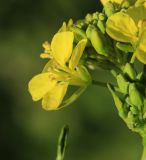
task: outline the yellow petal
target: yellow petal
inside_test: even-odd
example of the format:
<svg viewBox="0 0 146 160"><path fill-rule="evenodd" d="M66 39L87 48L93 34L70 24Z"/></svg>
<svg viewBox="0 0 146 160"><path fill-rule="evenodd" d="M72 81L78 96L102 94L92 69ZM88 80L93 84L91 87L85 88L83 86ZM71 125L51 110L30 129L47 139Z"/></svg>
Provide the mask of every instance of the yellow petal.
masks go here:
<svg viewBox="0 0 146 160"><path fill-rule="evenodd" d="M104 6L107 2L110 2L108 1L115 3L120 4L124 1L122 0L101 0L101 2Z"/></svg>
<svg viewBox="0 0 146 160"><path fill-rule="evenodd" d="M111 15L107 21L106 27L107 26L106 30L109 35L110 36L114 39L121 42L134 42L138 39L136 37L138 30L135 24L135 23L130 16L122 12L117 12L119 13L113 14L112 17Z"/></svg>
<svg viewBox="0 0 146 160"><path fill-rule="evenodd" d="M135 54L138 60L145 64L146 64L146 29L141 35L138 47L137 48Z"/></svg>
<svg viewBox="0 0 146 160"><path fill-rule="evenodd" d="M80 41L74 49L72 53L71 60L70 58L69 64L69 68L72 70L77 66L81 57L86 46L87 40L88 39L84 39Z"/></svg>
<svg viewBox="0 0 146 160"><path fill-rule="evenodd" d="M135 53L136 57L141 63L146 64L146 52L145 52L139 48L138 47Z"/></svg>
<svg viewBox="0 0 146 160"><path fill-rule="evenodd" d="M64 66L70 57L72 52L73 44L73 42L74 36L72 32L59 32L61 33L57 33L53 38L51 45L52 52L53 56L60 65Z"/></svg>
<svg viewBox="0 0 146 160"><path fill-rule="evenodd" d="M56 110L60 105L61 104L64 97L67 91L68 85L68 83L59 83L55 85L55 87L44 96L42 102L42 107L46 110Z"/></svg>
<svg viewBox="0 0 146 160"><path fill-rule="evenodd" d="M29 91L32 96L32 99L35 101L39 100L49 91L53 88L56 83L56 81L52 80L50 80L50 73L41 73L43 74L39 74L32 78L28 85L28 87Z"/></svg>
<svg viewBox="0 0 146 160"><path fill-rule="evenodd" d="M130 7L127 11L126 13L135 21L136 25L138 25L138 23L141 19L142 20L146 19L146 6L142 5L136 7L134 6L135 7Z"/></svg>

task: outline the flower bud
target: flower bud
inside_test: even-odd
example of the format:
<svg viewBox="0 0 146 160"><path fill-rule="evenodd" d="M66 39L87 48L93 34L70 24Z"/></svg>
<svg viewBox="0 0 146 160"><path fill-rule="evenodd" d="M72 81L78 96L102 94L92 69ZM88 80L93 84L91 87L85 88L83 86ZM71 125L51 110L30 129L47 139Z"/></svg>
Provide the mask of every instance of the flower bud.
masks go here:
<svg viewBox="0 0 146 160"><path fill-rule="evenodd" d="M115 13L115 9L113 3L109 1L109 2L106 3L104 7L105 15L106 13L107 17L109 17L113 14Z"/></svg>
<svg viewBox="0 0 146 160"><path fill-rule="evenodd" d="M135 83L131 83L130 85L129 83L129 95L131 103L136 106L142 106L143 104L143 97L139 91L138 90Z"/></svg>
<svg viewBox="0 0 146 160"><path fill-rule="evenodd" d="M122 93L127 94L128 92L129 83L122 74L119 74L117 77L117 81L119 88Z"/></svg>
<svg viewBox="0 0 146 160"><path fill-rule="evenodd" d="M100 30L104 35L105 33L105 25L103 21L99 20L97 23L97 25Z"/></svg>
<svg viewBox="0 0 146 160"><path fill-rule="evenodd" d="M116 46L117 48L122 51L126 53L131 52L135 51L134 50L133 48L130 44L126 44L118 42L117 41Z"/></svg>
<svg viewBox="0 0 146 160"><path fill-rule="evenodd" d="M95 26L91 25L89 25L86 31L86 33L87 37L88 37L97 53L102 55L107 56L107 47L106 49L107 44L105 36L103 35L101 31L98 30Z"/></svg>
<svg viewBox="0 0 146 160"><path fill-rule="evenodd" d="M131 65L133 64L127 63L126 64L124 68L124 72L131 80L135 80L136 78L136 71L135 71L133 66Z"/></svg>

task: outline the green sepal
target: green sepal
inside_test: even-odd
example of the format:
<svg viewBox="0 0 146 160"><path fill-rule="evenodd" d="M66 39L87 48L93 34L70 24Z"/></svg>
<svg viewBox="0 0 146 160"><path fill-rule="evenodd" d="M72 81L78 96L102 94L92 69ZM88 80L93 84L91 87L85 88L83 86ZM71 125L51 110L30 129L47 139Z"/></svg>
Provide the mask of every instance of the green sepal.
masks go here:
<svg viewBox="0 0 146 160"><path fill-rule="evenodd" d="M132 44L128 44L117 42L116 45L117 48L122 51L126 53L131 52L135 51L134 50L132 46L130 45Z"/></svg>
<svg viewBox="0 0 146 160"><path fill-rule="evenodd" d="M119 74L117 77L117 81L119 88L122 93L127 94L128 92L129 83L122 74Z"/></svg>
<svg viewBox="0 0 146 160"><path fill-rule="evenodd" d="M113 97L115 105L119 113L119 116L124 119L126 116L126 115L123 109L123 102L122 101L118 96L115 91L113 86L111 84L107 84L107 86Z"/></svg>
<svg viewBox="0 0 146 160"><path fill-rule="evenodd" d="M69 128L66 124L61 130L58 142L57 151L57 155L56 160L63 160L64 158L65 151L66 147L68 134L69 132Z"/></svg>
<svg viewBox="0 0 146 160"><path fill-rule="evenodd" d="M139 91L138 90L135 83L131 83L129 86L129 94L130 100L132 104L138 107L138 106L142 106L143 104L143 97Z"/></svg>
<svg viewBox="0 0 146 160"><path fill-rule="evenodd" d="M61 109L68 106L74 102L75 100L76 102L76 98L77 100L86 89L88 87L86 86L82 87L81 87L74 92L67 100L63 101L59 108L57 109Z"/></svg>
<svg viewBox="0 0 146 160"><path fill-rule="evenodd" d="M126 64L124 68L124 72L131 80L135 80L136 78L136 71L134 69L133 65L129 63L126 63Z"/></svg>

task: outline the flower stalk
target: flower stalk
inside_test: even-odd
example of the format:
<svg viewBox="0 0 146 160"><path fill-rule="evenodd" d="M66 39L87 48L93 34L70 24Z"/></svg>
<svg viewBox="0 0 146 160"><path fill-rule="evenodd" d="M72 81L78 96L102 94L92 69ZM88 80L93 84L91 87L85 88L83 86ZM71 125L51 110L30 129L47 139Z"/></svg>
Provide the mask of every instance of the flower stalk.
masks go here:
<svg viewBox="0 0 146 160"><path fill-rule="evenodd" d="M66 147L67 143L67 139L69 131L69 128L66 124L61 130L58 142L57 151L57 155L56 160L63 160L64 158Z"/></svg>
<svg viewBox="0 0 146 160"><path fill-rule="evenodd" d="M146 160L146 137L143 137L143 151L141 160Z"/></svg>

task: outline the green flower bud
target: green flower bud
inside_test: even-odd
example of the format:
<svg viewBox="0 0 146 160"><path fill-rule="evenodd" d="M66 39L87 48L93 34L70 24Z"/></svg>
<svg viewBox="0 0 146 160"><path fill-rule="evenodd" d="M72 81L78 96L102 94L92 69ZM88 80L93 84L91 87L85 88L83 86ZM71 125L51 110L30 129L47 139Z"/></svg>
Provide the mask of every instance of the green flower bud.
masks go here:
<svg viewBox="0 0 146 160"><path fill-rule="evenodd" d="M128 115L128 116L126 120L128 127L133 130L133 129L136 125L135 121L136 121L134 116L131 110L130 112L129 110Z"/></svg>
<svg viewBox="0 0 146 160"><path fill-rule="evenodd" d="M99 20L97 23L97 25L100 30L104 35L105 33L105 25L103 21Z"/></svg>
<svg viewBox="0 0 146 160"><path fill-rule="evenodd" d="M91 22L93 20L93 16L91 14L87 14L85 18L85 19L87 22Z"/></svg>
<svg viewBox="0 0 146 160"><path fill-rule="evenodd" d="M106 13L107 17L109 17L113 14L115 13L115 9L113 3L109 1L109 2L106 3L104 7L105 15Z"/></svg>
<svg viewBox="0 0 146 160"><path fill-rule="evenodd" d="M130 109L133 115L138 115L139 113L138 108L135 106L131 106Z"/></svg>
<svg viewBox="0 0 146 160"><path fill-rule="evenodd" d="M107 18L106 17L103 13L99 13L99 20L103 21Z"/></svg>
<svg viewBox="0 0 146 160"><path fill-rule="evenodd" d="M97 53L102 55L107 56L107 47L106 49L107 45L106 39L105 37L102 33L102 32L98 30L95 26L91 25L89 25L86 31L87 36L91 42L93 46Z"/></svg>
<svg viewBox="0 0 146 160"><path fill-rule="evenodd" d="M129 63L126 63L126 64L124 68L124 72L130 79L135 80L136 78L136 71L134 69L133 65Z"/></svg>
<svg viewBox="0 0 146 160"><path fill-rule="evenodd" d="M129 96L128 95L125 99L126 102L129 106L133 106L133 104L132 104Z"/></svg>
<svg viewBox="0 0 146 160"><path fill-rule="evenodd" d="M117 41L116 46L117 48L122 51L126 53L131 52L135 51L134 50L133 48L130 44L126 44L118 42Z"/></svg>
<svg viewBox="0 0 146 160"><path fill-rule="evenodd" d="M123 2L121 7L124 8L128 8L130 6L130 2L126 1Z"/></svg>
<svg viewBox="0 0 146 160"><path fill-rule="evenodd" d="M98 20L99 18L99 12L95 12L94 14L93 12L93 19L94 19Z"/></svg>
<svg viewBox="0 0 146 160"><path fill-rule="evenodd" d="M135 83L131 83L129 86L129 94L130 100L132 104L138 107L138 106L142 106L143 104L143 97L139 91L138 90Z"/></svg>
<svg viewBox="0 0 146 160"><path fill-rule="evenodd" d="M77 26L75 27L82 28L86 28L87 24L87 21L83 20L78 20L75 25Z"/></svg>
<svg viewBox="0 0 146 160"><path fill-rule="evenodd" d="M117 81L119 88L122 93L127 94L128 92L129 83L122 74L119 74L117 77Z"/></svg>

